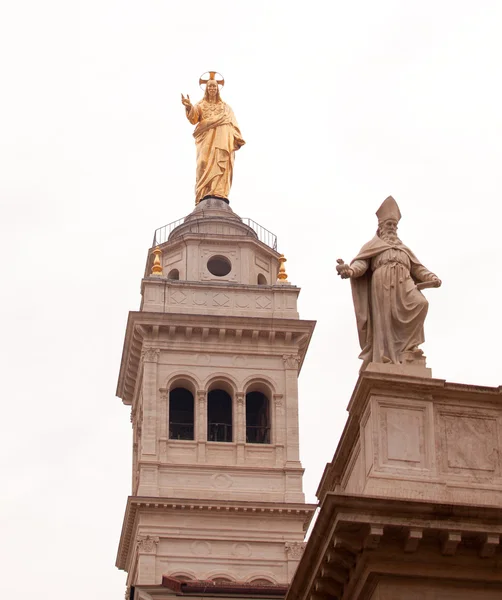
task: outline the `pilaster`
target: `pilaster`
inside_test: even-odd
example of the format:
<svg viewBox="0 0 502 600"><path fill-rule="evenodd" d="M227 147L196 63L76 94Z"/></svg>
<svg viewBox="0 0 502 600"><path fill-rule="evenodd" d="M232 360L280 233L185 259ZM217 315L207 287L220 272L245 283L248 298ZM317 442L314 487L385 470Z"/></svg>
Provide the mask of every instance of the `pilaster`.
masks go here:
<svg viewBox="0 0 502 600"><path fill-rule="evenodd" d="M207 429L207 394L205 390L197 390L196 395L196 404L194 408L195 413L194 418L195 426L194 437L197 441L197 453L199 463L206 463L206 451Z"/></svg>
<svg viewBox="0 0 502 600"><path fill-rule="evenodd" d="M234 419L236 435L235 440L237 444L237 464L244 464L245 460L246 425L245 410L245 396L243 392L237 392L235 396L236 404L236 414Z"/></svg>
<svg viewBox="0 0 502 600"><path fill-rule="evenodd" d="M298 466L299 458L299 436L298 413L298 369L300 362L300 357L296 354L283 354L283 358L285 378L285 392L286 404L285 408L286 416L286 427L287 445L286 466Z"/></svg>

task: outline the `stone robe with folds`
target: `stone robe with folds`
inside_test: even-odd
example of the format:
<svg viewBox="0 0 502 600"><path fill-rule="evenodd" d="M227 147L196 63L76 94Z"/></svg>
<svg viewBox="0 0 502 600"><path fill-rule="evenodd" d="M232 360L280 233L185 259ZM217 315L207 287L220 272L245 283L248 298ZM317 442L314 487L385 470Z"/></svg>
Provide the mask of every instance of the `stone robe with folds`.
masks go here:
<svg viewBox="0 0 502 600"><path fill-rule="evenodd" d="M424 267L409 248L400 242L390 244L376 236L365 245L350 265L354 272L351 283L360 344L362 351L359 357L363 360L362 371L370 362L398 364L402 362L404 353L414 352L424 340L424 323L428 308L428 302L415 283L431 280L436 276Z"/></svg>
<svg viewBox="0 0 502 600"><path fill-rule="evenodd" d="M245 142L242 138L234 113L229 105L221 101L213 103L203 100L187 111L187 117L190 122L197 125L193 134L196 142L197 158L196 183L195 190L197 204L206 196L214 196L227 199L229 194L232 181L235 151L239 149Z"/></svg>

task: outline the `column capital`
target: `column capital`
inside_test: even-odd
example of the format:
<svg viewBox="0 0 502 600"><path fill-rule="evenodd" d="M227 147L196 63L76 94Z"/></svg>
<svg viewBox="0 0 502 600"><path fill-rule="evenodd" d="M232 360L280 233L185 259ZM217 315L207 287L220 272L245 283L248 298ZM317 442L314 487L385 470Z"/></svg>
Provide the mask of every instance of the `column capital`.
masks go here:
<svg viewBox="0 0 502 600"><path fill-rule="evenodd" d="M205 402L206 398L206 391L204 390L197 390L196 392L197 400L201 403Z"/></svg>
<svg viewBox="0 0 502 600"><path fill-rule="evenodd" d="M279 393L274 393L273 395L273 399L276 406L278 407L282 407L283 405L283 401L284 395Z"/></svg>
<svg viewBox="0 0 502 600"><path fill-rule="evenodd" d="M141 357L144 363L157 363L160 353L160 349L156 348L148 347L147 348L143 348L141 352Z"/></svg>
<svg viewBox="0 0 502 600"><path fill-rule="evenodd" d="M167 400L168 394L168 390L165 388L159 388L160 395L160 399L163 401Z"/></svg>
<svg viewBox="0 0 502 600"><path fill-rule="evenodd" d="M235 396L238 404L244 404L245 395L244 392L236 392Z"/></svg>
<svg viewBox="0 0 502 600"><path fill-rule="evenodd" d="M286 369L298 369L300 361L300 356L297 354L284 354L282 357Z"/></svg>
<svg viewBox="0 0 502 600"><path fill-rule="evenodd" d="M288 559L299 560L302 556L303 553L306 546L306 542L285 542L285 548Z"/></svg>
<svg viewBox="0 0 502 600"><path fill-rule="evenodd" d="M155 536L146 535L138 535L137 540L138 553L151 554L156 553L158 543L160 542L159 537Z"/></svg>

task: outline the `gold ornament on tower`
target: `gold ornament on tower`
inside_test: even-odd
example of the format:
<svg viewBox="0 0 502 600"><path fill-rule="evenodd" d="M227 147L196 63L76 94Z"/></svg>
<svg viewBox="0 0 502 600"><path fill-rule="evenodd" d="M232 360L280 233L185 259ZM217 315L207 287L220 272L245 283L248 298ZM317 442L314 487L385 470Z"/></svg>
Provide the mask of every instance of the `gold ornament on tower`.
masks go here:
<svg viewBox="0 0 502 600"><path fill-rule="evenodd" d="M151 275L158 276L162 276L163 272L163 269L161 264L160 257L162 253L159 247L157 246L153 251L154 258L152 267L151 271Z"/></svg>
<svg viewBox="0 0 502 600"><path fill-rule="evenodd" d="M235 116L230 106L221 100L220 91L225 82L223 77L215 71L210 71L199 77L199 84L205 91L204 98L193 106L188 95L181 94L182 105L184 105L187 119L196 127L193 134L195 139L197 155L196 164L195 204L207 198L215 197L227 201L232 183L235 152L245 144L240 132Z"/></svg>
<svg viewBox="0 0 502 600"><path fill-rule="evenodd" d="M285 267L284 263L288 261L282 253L279 258L280 265L278 274L277 279L278 283L289 283L287 278L288 278Z"/></svg>

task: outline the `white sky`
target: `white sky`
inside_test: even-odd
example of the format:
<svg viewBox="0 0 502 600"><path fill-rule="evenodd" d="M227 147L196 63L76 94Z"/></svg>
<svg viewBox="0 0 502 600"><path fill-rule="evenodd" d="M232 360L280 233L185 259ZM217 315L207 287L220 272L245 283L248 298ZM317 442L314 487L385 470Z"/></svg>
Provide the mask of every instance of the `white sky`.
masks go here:
<svg viewBox="0 0 502 600"><path fill-rule="evenodd" d="M131 432L129 409L114 397L128 310L138 310L140 281L154 230L192 211L195 155L192 131L179 100L181 91L199 99L198 76L214 68L227 78L222 97L233 106L247 145L237 153L231 207L277 234L291 281L301 287L300 316L319 321L300 379L301 445L306 496L311 502L325 463L331 459L346 418L345 410L359 370L357 337L349 283L335 276L336 258L351 259L376 230L375 209L391 193L401 206L400 236L443 281L442 289L426 291L430 304L424 349L435 378L494 386L500 382L500 226L502 111L502 3L496 0L372 1L278 1L59 0L7 0L0 8L0 183L3 292L1 296L3 392L0 426L2 487L0 516L2 593L23 600L38 595L71 600L123 598L125 574L116 570L114 562L130 480Z"/></svg>

